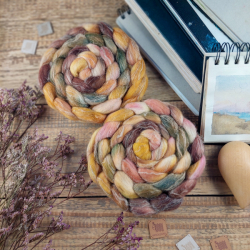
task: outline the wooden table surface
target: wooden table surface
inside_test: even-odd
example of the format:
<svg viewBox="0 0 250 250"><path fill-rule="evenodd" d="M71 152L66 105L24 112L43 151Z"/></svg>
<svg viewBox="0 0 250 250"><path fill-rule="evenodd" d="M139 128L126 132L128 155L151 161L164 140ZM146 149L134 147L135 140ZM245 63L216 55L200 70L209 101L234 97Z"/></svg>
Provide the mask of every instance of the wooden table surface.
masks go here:
<svg viewBox="0 0 250 250"><path fill-rule="evenodd" d="M25 80L32 86L36 86L40 59L49 44L56 39L64 35L67 30L75 26L79 26L85 22L105 21L114 26L117 15L117 9L124 4L124 0L0 0L0 87L12 88L17 87ZM140 249L177 249L175 244L189 233L203 250L212 249L209 242L211 238L227 235L234 250L250 250L250 244L250 208L241 210L221 176L217 164L217 158L221 145L205 145L205 152L207 159L207 166L195 188L188 196L184 198L184 202L180 208L174 211L161 213L148 218L138 218L129 213L125 213L125 222L131 222L138 219L141 223L135 230L138 236L142 236L143 240ZM56 235L52 238L54 249L80 249L93 241L111 226L121 211L114 202L107 198L99 187L93 184L83 195L65 203L60 208L52 210L55 217L62 209L64 213L64 220L71 225L71 229ZM67 162L65 170L70 171L76 168L81 154L85 152L88 141L92 132L101 125L70 121L48 107L43 98L42 103L46 108L45 113L35 125L41 132L49 136L48 145L54 147L53 137L60 131L73 135L77 138L74 148L76 152ZM170 102L178 107L183 111L184 115L196 124L198 120L151 65L146 61L147 71L149 78L149 86L144 98L157 98L161 100ZM163 239L153 240L149 239L148 222L153 218L162 218L167 220L168 236ZM26 55L20 52L23 39L39 40L36 55ZM48 20L53 24L54 34L42 37L38 37L36 25ZM86 172L86 179L89 178Z"/></svg>

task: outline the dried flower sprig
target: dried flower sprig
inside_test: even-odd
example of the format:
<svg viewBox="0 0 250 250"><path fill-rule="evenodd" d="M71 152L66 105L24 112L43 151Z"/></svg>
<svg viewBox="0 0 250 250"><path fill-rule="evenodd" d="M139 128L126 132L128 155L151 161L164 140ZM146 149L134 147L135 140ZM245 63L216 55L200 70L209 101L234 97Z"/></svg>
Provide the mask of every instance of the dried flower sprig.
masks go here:
<svg viewBox="0 0 250 250"><path fill-rule="evenodd" d="M18 141L43 112L43 106L37 106L36 104L38 100L41 96L41 93L37 90L35 90L28 86L24 82L19 89L4 89L0 88L0 158L5 153L8 148L13 142ZM21 128L23 128L23 132L19 133ZM26 127L22 127L23 124Z"/></svg>
<svg viewBox="0 0 250 250"><path fill-rule="evenodd" d="M59 205L63 202L80 194L87 189L91 182L86 183L83 176L87 163L86 158L82 156L78 169L72 173L62 173L63 164L67 156L73 152L70 146L75 140L73 137L60 133L56 139L57 145L55 151L42 145L49 138L44 135L39 135L37 129L30 133L26 133L33 123L36 121L43 111L43 107L35 105L41 94L24 84L18 90L10 89L0 89L0 165L3 181L0 185L0 250L35 249L42 242L57 233L71 227L63 222L63 213L62 211L56 219L53 218L44 226L44 218L50 215L53 208ZM132 234L133 228L140 222L136 221L125 228L122 213L118 218L115 224L103 235L92 244L82 249L126 249L133 250L138 248L142 238ZM50 239L48 243L43 250L54 250ZM63 192L63 198L58 199Z"/></svg>
<svg viewBox="0 0 250 250"><path fill-rule="evenodd" d="M104 234L100 237L93 243L83 248L82 250L89 249L101 250L106 250L110 249L115 250L135 250L139 248L142 237L137 237L133 232L134 227L139 224L139 221L136 221L130 224L126 227L124 222L123 219L123 212L122 212L113 226Z"/></svg>
<svg viewBox="0 0 250 250"><path fill-rule="evenodd" d="M29 128L37 119L41 115L42 107L37 106L36 103L40 94L24 84L17 90L0 89L0 165L3 181L0 185L0 221L1 225L0 234L0 250L7 249L11 250L20 249L34 249L43 241L47 239L52 235L69 228L69 226L63 222L63 213L60 214L57 219L52 218L46 228L43 224L44 218L51 214L51 210L63 202L80 194L89 186L91 182L86 183L83 176L86 169L86 158L82 157L78 169L73 173L62 173L63 164L67 156L73 152L71 145L75 140L73 137L60 133L56 139L57 145L55 150L44 146L43 143L48 137L38 134L37 129L32 133L26 133ZM51 249L51 242L49 242L45 249ZM64 198L58 199L63 192Z"/></svg>

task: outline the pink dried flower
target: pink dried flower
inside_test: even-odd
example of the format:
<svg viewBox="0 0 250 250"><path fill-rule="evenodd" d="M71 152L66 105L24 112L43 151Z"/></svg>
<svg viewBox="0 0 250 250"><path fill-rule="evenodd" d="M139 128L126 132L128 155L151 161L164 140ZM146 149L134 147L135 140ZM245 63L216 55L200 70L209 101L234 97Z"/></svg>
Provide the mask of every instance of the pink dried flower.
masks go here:
<svg viewBox="0 0 250 250"><path fill-rule="evenodd" d="M50 240L48 244L42 249L45 250L56 250L51 248L52 242L52 240Z"/></svg>
<svg viewBox="0 0 250 250"><path fill-rule="evenodd" d="M34 235L29 239L29 243L33 242L39 239L45 235L45 234L41 232L39 233L38 233Z"/></svg>
<svg viewBox="0 0 250 250"><path fill-rule="evenodd" d="M44 218L50 215L53 208L59 205L63 202L80 194L87 189L91 182L86 183L83 175L86 169L86 161L82 159L77 170L72 173L62 173L62 166L67 156L73 152L70 145L76 140L71 136L65 135L61 132L56 138L57 145L55 151L42 145L49 138L44 135L39 135L38 131L34 129L33 133L26 133L30 127L42 113L43 109L35 104L39 97L39 93L24 84L18 90L10 89L12 90L0 89L0 167L3 174L3 182L0 186L0 197L4 197L0 202L0 219L2 226L0 230L0 249L4 250L29 249L36 249L37 245L51 236L64 230L69 229L70 225L63 223L63 213L61 212L57 219L51 219L47 227L44 227ZM68 191L67 198L57 200L62 192ZM44 249L48 250L52 250L50 241ZM72 188L77 186L77 190ZM33 242L31 247L28 245Z"/></svg>
<svg viewBox="0 0 250 250"><path fill-rule="evenodd" d="M103 249L107 250L109 249L116 250L114 249L121 250L135 250L139 248L142 237L138 237L134 234L132 234L133 232L134 227L139 224L139 221L136 221L130 224L126 227L123 225L125 225L123 219L123 211L117 219L116 223L103 235L99 238L93 243L83 248L82 250L89 249Z"/></svg>

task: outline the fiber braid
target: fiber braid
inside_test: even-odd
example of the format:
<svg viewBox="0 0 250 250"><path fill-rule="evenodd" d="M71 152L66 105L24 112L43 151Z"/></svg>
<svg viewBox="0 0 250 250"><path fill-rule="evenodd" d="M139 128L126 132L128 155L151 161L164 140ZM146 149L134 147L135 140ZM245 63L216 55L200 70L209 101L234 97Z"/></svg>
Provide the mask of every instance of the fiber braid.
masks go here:
<svg viewBox="0 0 250 250"><path fill-rule="evenodd" d="M178 108L168 103L164 103L158 100L153 99L149 99L143 102L127 103L124 108L108 115L103 126L95 131L92 136L87 148L88 170L91 179L100 186L107 196L111 198L125 211L129 211L138 216L143 215L151 215L163 211L168 211L178 208L182 202L182 198L194 188L198 179L202 173L205 167L206 161L204 154L204 147L193 123L186 119Z"/></svg>
<svg viewBox="0 0 250 250"><path fill-rule="evenodd" d="M76 27L68 31L66 35L60 39L53 42L43 56L41 60L41 66L39 72L39 84L50 107L57 110L69 119L74 120L83 120L98 123L102 123L105 121L107 114L112 113L128 103L141 100L148 86L148 81L145 63L141 56L138 45L123 31L119 28L111 28L107 23L99 22L101 23L83 25L83 27Z"/></svg>

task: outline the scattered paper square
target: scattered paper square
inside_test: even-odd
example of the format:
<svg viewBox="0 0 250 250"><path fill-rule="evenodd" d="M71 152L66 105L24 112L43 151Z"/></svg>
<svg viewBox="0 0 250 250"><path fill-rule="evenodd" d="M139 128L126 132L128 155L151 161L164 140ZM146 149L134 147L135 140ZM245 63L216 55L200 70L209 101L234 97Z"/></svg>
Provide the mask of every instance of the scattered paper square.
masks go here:
<svg viewBox="0 0 250 250"><path fill-rule="evenodd" d="M33 40L23 40L23 42L21 50L23 53L30 54L35 54L38 42Z"/></svg>
<svg viewBox="0 0 250 250"><path fill-rule="evenodd" d="M189 233L188 235L176 244L177 248L180 250L200 250L200 248L191 236Z"/></svg>
<svg viewBox="0 0 250 250"><path fill-rule="evenodd" d="M37 24L37 28L39 36L43 36L48 35L53 33L53 31L51 23L49 21L47 22L42 23L38 25Z"/></svg>
<svg viewBox="0 0 250 250"><path fill-rule="evenodd" d="M223 236L210 240L210 243L213 249L214 250L232 250L228 239L227 236Z"/></svg>
<svg viewBox="0 0 250 250"><path fill-rule="evenodd" d="M167 228L166 221L163 219L155 219L157 220L153 220L149 222L149 230L151 239L162 238L167 236Z"/></svg>

